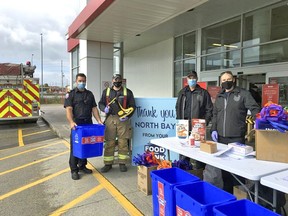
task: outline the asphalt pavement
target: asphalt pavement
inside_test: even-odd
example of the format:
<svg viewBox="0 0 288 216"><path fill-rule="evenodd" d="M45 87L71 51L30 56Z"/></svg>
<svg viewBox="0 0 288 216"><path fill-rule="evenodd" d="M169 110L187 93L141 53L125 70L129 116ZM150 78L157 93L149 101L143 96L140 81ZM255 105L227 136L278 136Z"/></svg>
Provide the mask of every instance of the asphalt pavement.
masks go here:
<svg viewBox="0 0 288 216"><path fill-rule="evenodd" d="M93 174L100 177L96 179L107 186L106 187L111 195L115 199L108 199L112 203L105 203L107 206L107 215L119 215L117 208L113 208L115 205L115 200L125 209L128 215L153 215L152 210L152 196L150 195L148 196L142 192L138 190L137 185L137 167L127 164L128 170L127 172L120 172L118 164L113 165L113 167L108 173L102 174L100 171L101 167L103 167L103 157L88 158L89 167L93 169ZM60 138L70 142L70 131L64 107L60 104L48 104L41 106L42 115L41 116L45 122L47 122L50 127ZM67 182L67 187L75 181L71 179L71 182ZM68 167L68 161L63 161L63 163L67 163ZM66 175L70 175L69 171ZM96 216L100 214L95 213ZM108 183L110 184L113 186L109 186Z"/></svg>

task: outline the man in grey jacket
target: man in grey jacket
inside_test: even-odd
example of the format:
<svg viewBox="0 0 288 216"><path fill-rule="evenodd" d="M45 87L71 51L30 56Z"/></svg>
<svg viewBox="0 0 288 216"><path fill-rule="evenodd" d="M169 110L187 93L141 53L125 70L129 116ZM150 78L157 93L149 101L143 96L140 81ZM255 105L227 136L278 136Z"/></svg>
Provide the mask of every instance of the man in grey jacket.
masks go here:
<svg viewBox="0 0 288 216"><path fill-rule="evenodd" d="M217 96L215 102L213 112L212 125L211 129L212 133L211 136L214 141L225 144L236 142L245 143L246 121L247 112L249 109L253 118L261 109L254 99L249 91L241 88L235 85L235 79L231 71L226 71L221 74L220 79L222 90ZM230 173L222 171L223 184L223 189L233 194L233 186L237 184L237 183Z"/></svg>

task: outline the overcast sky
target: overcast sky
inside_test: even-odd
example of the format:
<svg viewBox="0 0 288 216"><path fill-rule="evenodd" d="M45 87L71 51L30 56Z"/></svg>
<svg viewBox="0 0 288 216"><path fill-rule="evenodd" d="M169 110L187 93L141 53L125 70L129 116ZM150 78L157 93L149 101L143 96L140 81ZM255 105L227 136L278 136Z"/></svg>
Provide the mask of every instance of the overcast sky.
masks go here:
<svg viewBox="0 0 288 216"><path fill-rule="evenodd" d="M37 67L33 77L41 78L41 32L43 35L43 83L47 83L50 85L56 85L61 86L61 60L63 61L63 65L62 69L64 74L63 85L68 84L70 67L69 64L69 56L67 49L66 33L68 32L68 28L80 12L80 0L0 0L0 39L1 43L0 50L0 63L26 63L27 60L31 61Z"/></svg>

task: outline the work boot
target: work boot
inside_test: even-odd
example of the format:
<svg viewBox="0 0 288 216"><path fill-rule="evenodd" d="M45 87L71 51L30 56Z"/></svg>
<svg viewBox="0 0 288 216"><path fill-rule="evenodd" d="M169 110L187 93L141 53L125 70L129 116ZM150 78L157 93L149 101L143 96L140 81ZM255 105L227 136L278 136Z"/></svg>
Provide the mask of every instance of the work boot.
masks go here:
<svg viewBox="0 0 288 216"><path fill-rule="evenodd" d="M80 166L79 171L83 172L87 174L91 174L92 172L92 170L87 168L88 167L83 166L85 167L81 167Z"/></svg>
<svg viewBox="0 0 288 216"><path fill-rule="evenodd" d="M80 178L79 174L77 173L79 172L72 172L71 175L72 179L75 180L79 180Z"/></svg>
<svg viewBox="0 0 288 216"><path fill-rule="evenodd" d="M112 165L105 165L105 166L101 168L101 172L103 173L107 173L111 168L112 170Z"/></svg>
<svg viewBox="0 0 288 216"><path fill-rule="evenodd" d="M120 171L123 172L127 172L127 168L125 164L119 164Z"/></svg>

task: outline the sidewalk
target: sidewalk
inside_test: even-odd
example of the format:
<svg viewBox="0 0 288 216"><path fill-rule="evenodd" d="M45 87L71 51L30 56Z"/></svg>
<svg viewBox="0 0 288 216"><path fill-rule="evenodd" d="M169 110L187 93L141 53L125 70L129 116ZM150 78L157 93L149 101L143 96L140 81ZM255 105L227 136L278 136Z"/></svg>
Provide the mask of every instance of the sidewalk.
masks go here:
<svg viewBox="0 0 288 216"><path fill-rule="evenodd" d="M142 192L139 191L137 187L137 167L128 165L128 171L125 173L120 172L117 164L113 166L111 171L102 175L108 180L137 208L146 216L152 215L152 196L147 196ZM69 142L70 142L70 131L68 123L66 119L66 114L63 105L59 104L47 104L41 105L42 116L43 120L49 124L50 128L56 132L59 137ZM88 161L94 167L101 173L100 170L103 165L103 157L98 157L96 158L89 158ZM112 211L111 213L106 215L113 215ZM68 160L67 165L68 167Z"/></svg>

